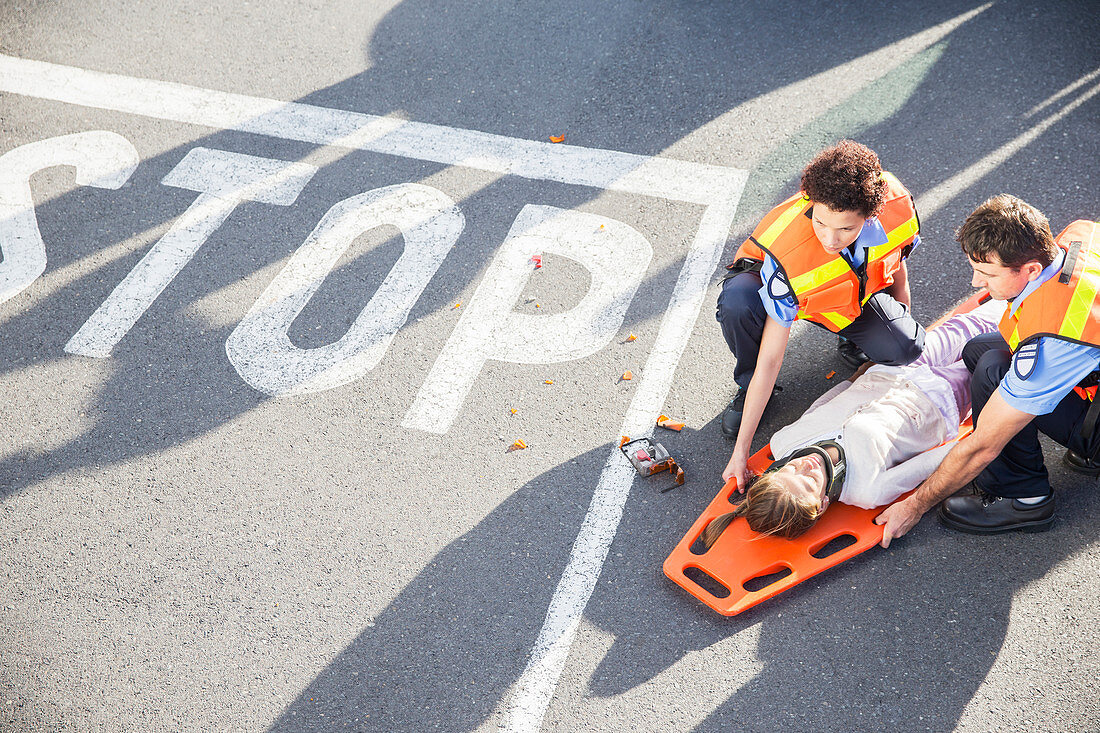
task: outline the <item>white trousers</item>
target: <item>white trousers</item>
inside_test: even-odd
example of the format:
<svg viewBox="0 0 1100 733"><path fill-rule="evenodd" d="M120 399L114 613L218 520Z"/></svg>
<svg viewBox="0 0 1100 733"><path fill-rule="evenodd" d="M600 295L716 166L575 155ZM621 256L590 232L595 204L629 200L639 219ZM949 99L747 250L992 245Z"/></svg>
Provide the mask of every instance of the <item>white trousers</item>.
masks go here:
<svg viewBox="0 0 1100 733"><path fill-rule="evenodd" d="M918 485L933 472L950 449L960 423L969 411L969 373L959 359L964 345L974 336L995 330L1004 303L991 302L967 314L955 316L928 332L924 352L914 364L902 367L874 366L853 383L843 381L816 401L798 421L776 432L771 440L772 453L778 458L821 439L836 438L845 449L847 472L841 495L842 502L866 508L888 504Z"/></svg>

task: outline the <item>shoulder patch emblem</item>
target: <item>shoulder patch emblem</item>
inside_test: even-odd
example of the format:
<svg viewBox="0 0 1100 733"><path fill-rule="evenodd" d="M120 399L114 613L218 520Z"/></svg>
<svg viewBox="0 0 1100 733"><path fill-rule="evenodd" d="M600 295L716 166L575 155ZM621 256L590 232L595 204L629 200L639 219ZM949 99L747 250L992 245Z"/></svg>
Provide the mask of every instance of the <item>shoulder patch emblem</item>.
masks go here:
<svg viewBox="0 0 1100 733"><path fill-rule="evenodd" d="M793 297L793 292L787 279L783 271L777 268L770 277L768 284L768 292L770 297L775 300L782 300Z"/></svg>
<svg viewBox="0 0 1100 733"><path fill-rule="evenodd" d="M1026 344L1018 349L1013 358L1013 367L1017 377L1023 380L1027 380L1033 373L1037 364L1040 343L1038 340Z"/></svg>

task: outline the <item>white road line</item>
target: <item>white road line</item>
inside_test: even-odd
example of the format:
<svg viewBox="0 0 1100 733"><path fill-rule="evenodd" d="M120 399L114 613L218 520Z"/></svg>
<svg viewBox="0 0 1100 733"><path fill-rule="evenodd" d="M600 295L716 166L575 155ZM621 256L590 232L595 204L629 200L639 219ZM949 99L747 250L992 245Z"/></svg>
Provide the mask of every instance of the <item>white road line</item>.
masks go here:
<svg viewBox="0 0 1100 733"><path fill-rule="evenodd" d="M682 268L653 349L642 372L640 383L622 424L622 433L637 437L650 434L696 320L746 181L747 171L660 158L508 138L490 134L196 88L174 83L136 79L0 55L0 91L221 129L231 129L294 140L347 147L518 176L600 188L706 205L696 236ZM538 731L565 664L571 643L615 535L633 479L632 471L615 448L607 461L526 668L506 704L508 715L504 725L511 731Z"/></svg>
<svg viewBox="0 0 1100 733"><path fill-rule="evenodd" d="M241 95L168 82L134 78L0 55L0 91L167 120L325 145L334 145L512 175L705 204L723 196L722 188L736 186L741 170L676 160L522 139L303 104Z"/></svg>
<svg viewBox="0 0 1100 733"><path fill-rule="evenodd" d="M515 685L507 705L505 730L516 733L538 731L563 669L582 614L594 589L619 523L635 473L616 446L609 455L561 579L552 597L547 615L526 668ZM621 434L636 437L650 434L671 385L676 366L690 336L711 276L718 264L728 229L743 187L743 183L724 204L714 204L705 211L697 235L680 274L653 348L643 369L641 381L622 423Z"/></svg>

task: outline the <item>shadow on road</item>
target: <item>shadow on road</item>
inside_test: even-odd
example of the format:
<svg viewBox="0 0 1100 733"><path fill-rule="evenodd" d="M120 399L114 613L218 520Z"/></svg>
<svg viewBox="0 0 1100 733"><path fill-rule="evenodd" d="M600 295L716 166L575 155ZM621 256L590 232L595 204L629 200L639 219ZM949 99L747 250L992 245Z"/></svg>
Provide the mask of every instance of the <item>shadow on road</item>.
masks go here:
<svg viewBox="0 0 1100 733"><path fill-rule="evenodd" d="M876 50L980 6L974 1L939 2L914 9L863 2L825 8L787 2L767 9L753 3L561 4L440 3L406 0L395 7L368 41L369 70L297 101L534 139L563 131L574 144L657 155L739 105ZM671 495L663 517L637 510L637 486L612 551L627 559L608 565L586 617L617 638L590 684L596 696L612 696L644 683L683 656L762 621L762 674L732 695L701 727L725 728L737 721L791 720L810 729L855 729L890 720L894 691L915 688L940 701L927 727L950 729L988 671L1004 637L1013 593L1096 536L1092 531L974 541L925 525L896 550L873 552L735 620L714 619L653 571L710 497L707 491ZM271 729L470 730L485 720L523 669L597 479L593 471L564 464L516 490L471 531L449 544L286 710ZM0 461L0 491L5 497L60 473L147 456L203 436L267 400L241 382L224 355L229 326L207 324L190 306L246 280L257 295L271 278L260 269L294 251L332 203L368 189L433 176L442 166L355 151L324 168L324 190L307 186L290 217L280 208L247 203L225 224L116 349L90 411L95 426L55 450L20 449ZM918 196L1026 131L1032 105L1097 68L1095 13L1083 2L1039 8L1022 1L998 3L948 37L942 54L892 119L857 131ZM967 277L943 265L958 257L949 232L987 194L1008 190L1045 209L1056 227L1094 205L1096 142L1068 141L1057 126L992 167L979 186L966 186L924 226L930 234L912 269L915 302L926 317L942 311L964 290ZM37 207L52 271L164 225L190 204L195 194L159 185L192 144L143 160L129 185L117 192L81 188ZM140 246L7 318L0 345L4 376L66 358L73 379L91 379L102 364L63 355L62 346L144 253ZM460 203L472 224L412 312L412 319L448 306L498 246L516 213L496 210L504 186L522 185L530 202L549 194L539 183L495 182ZM758 214L793 189L804 154L853 133L847 117L830 126L805 128L782 140L766 140L749 183L775 192L741 209L729 244L734 247ZM339 338L396 257L396 239L345 267L309 312L332 327L320 337L297 322L292 336L303 343ZM193 144L289 160L302 159L312 146L221 131ZM698 475L717 474L729 451L708 435L685 433L678 446ZM674 269L651 276L641 292L665 295L639 299L627 318L637 322L663 312ZM592 191L554 192L554 206L580 206ZM1018 75L1021 49L1043 49L1029 57L1043 72ZM1089 497L1063 525L1081 529L1094 504ZM602 466L608 446L577 457L581 466ZM74 237L72 220L94 223L95 239ZM1096 98L1073 113L1077 119L1100 119ZM1060 170L1034 169L1063 150ZM862 706L814 704L857 699ZM797 380L812 368L792 365Z"/></svg>

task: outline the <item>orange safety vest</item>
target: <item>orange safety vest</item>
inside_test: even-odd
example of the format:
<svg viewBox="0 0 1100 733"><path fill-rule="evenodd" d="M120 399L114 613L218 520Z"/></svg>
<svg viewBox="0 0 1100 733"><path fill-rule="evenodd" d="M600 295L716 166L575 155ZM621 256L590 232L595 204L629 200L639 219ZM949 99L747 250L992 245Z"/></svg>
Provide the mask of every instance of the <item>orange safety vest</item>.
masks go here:
<svg viewBox="0 0 1100 733"><path fill-rule="evenodd" d="M1094 346L1100 345L1100 223L1080 220L1071 223L1056 239L1056 243L1066 252L1066 260L1059 275L1048 280L1027 296L1013 315L1007 307L999 325L1000 331L1013 352L1028 342L1046 336Z"/></svg>
<svg viewBox="0 0 1100 733"><path fill-rule="evenodd" d="M811 220L812 203L802 192L791 197L768 213L737 252L734 261L745 259L761 262L768 253L783 271L798 302L798 318L811 320L836 333L849 325L860 315L862 305L873 295L890 286L901 264L905 251L919 231L919 223L911 195L895 176L883 171L882 176L887 183L886 203L877 218L886 232L887 242L868 249L863 279L840 255L827 253L814 235Z"/></svg>
<svg viewBox="0 0 1100 733"><path fill-rule="evenodd" d="M1056 242L1066 253L1065 262L1059 275L1049 279L1028 295L1013 315L1007 307L999 325L999 330L1014 353L1021 347L1042 337L1051 337L1077 343L1100 347L1100 222L1079 220L1073 222L1056 238ZM1097 388L1078 388L1078 394L1087 399L1093 399Z"/></svg>

